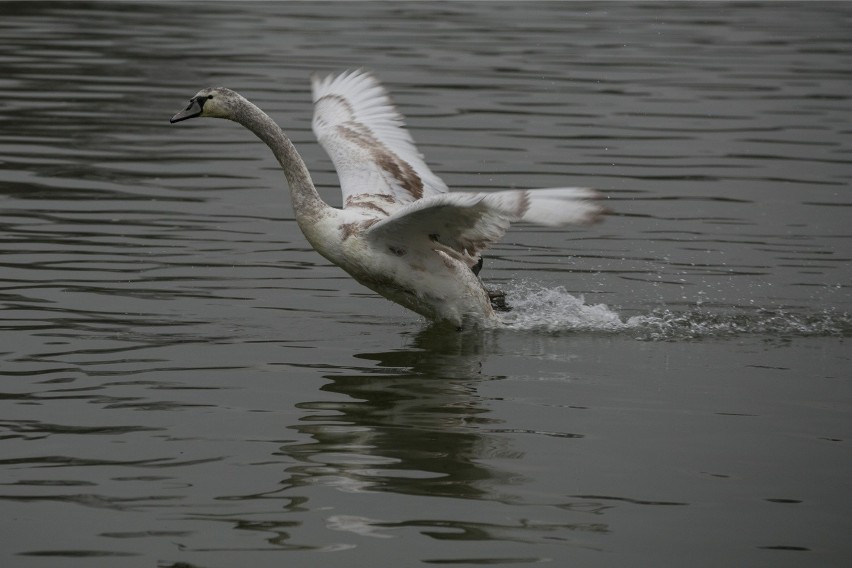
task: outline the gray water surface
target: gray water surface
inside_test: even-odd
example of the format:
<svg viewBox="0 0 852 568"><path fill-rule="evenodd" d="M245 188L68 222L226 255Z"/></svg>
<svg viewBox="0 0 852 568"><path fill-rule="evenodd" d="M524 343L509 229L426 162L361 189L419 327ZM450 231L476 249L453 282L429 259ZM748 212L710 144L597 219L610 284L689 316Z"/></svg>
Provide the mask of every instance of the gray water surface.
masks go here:
<svg viewBox="0 0 852 568"><path fill-rule="evenodd" d="M550 564L556 566L845 566L852 555L852 379L848 342L851 332L852 5L845 3L93 3L5 2L0 7L0 383L0 565L18 567L453 566ZM170 125L167 120L201 87L220 84L238 90L270 113L294 139L326 201L340 205L335 172L310 131L309 75L364 66L387 85L433 170L458 192L574 185L599 188L612 212L601 225L568 230L517 225L489 255L482 274L490 286L504 288L513 307L504 329L447 333L363 288L311 250L297 228L278 164L258 140L232 122L207 120Z"/></svg>

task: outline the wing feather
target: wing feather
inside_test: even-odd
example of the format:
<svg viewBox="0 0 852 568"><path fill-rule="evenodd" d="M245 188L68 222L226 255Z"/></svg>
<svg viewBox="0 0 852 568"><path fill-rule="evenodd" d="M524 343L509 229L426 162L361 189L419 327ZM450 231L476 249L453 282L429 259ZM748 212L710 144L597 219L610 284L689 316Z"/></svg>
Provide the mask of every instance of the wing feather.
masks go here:
<svg viewBox="0 0 852 568"><path fill-rule="evenodd" d="M427 196L448 192L446 184L429 169L404 126L404 119L394 106L385 90L374 76L362 69L329 76L312 78L314 109L313 130L318 140L331 158L338 173L345 207L351 197L373 194L382 194L391 196L401 203L407 203Z"/></svg>
<svg viewBox="0 0 852 568"><path fill-rule="evenodd" d="M478 261L480 253L503 236L513 222L526 222L552 226L572 224L586 224L596 222L605 209L593 201L601 197L595 191L583 188L549 188L551 189L501 191L489 193L456 192L437 195L410 203L372 226L367 233L368 238L398 247L405 243L449 249L472 266Z"/></svg>

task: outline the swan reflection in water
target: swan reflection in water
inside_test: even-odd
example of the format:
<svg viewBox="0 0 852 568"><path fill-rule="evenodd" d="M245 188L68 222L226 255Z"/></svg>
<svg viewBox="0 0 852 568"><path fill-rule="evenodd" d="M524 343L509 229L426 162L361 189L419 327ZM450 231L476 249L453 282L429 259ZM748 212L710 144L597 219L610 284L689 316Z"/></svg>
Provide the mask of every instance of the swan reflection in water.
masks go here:
<svg viewBox="0 0 852 568"><path fill-rule="evenodd" d="M330 402L327 396L320 401L298 403L298 409L316 411L290 427L310 437L312 441L286 445L280 450L299 463L288 468L289 482L295 486L317 482L317 476L345 490L366 490L472 498L491 498L494 484L508 483L508 476L482 464L481 460L491 458L519 459L522 455L505 437L484 435L490 424L497 428L501 421L488 416L489 411L477 389L481 382L503 378L483 374L482 363L488 336L473 332L447 333L438 326L432 326L415 335L410 346L399 350L355 355L368 363L362 368L353 368L351 373L328 375L329 382L320 389L346 397L338 402Z"/></svg>
<svg viewBox="0 0 852 568"><path fill-rule="evenodd" d="M299 422L288 427L297 432L299 440L280 446L278 454L288 462L279 488L250 498L284 499L286 510L303 519L307 510L322 515L326 528L371 537L390 537L394 531L415 529L437 540L520 541L535 544L585 541L579 535L594 535L610 531L599 515L610 506L595 499L552 496L558 501L544 505L552 518L551 522L528 523L529 508L512 509L498 520L447 513L443 499L489 501L499 508L518 499L511 489L537 483L518 472L523 469L500 466L508 461L518 463L526 457L517 439L505 427L504 420L491 414L491 400L478 391L485 382L505 378L483 371L484 354L494 351L495 335L474 330L450 333L438 326L430 326L414 336L410 345L397 350L356 355L366 363L341 374L330 374L321 390L336 395L296 404L303 412ZM374 493L420 499L422 507L400 519L393 500L376 497ZM291 547L300 537L296 534L301 523L278 516L277 523L290 523L280 531ZM341 499L319 487L363 495L367 502L355 497Z"/></svg>

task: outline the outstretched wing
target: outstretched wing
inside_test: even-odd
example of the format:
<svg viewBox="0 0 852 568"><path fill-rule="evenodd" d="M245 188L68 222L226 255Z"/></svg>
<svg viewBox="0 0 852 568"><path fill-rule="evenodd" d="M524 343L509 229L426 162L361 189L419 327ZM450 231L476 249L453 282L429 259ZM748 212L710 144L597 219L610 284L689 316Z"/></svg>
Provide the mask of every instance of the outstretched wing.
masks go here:
<svg viewBox="0 0 852 568"><path fill-rule="evenodd" d="M513 222L527 222L552 226L572 224L586 224L595 222L605 210L593 201L601 197L595 191L583 188L552 188L548 189L502 191L490 193L471 193L461 192L440 194L411 203L373 225L367 232L368 237L400 251L408 245L449 249L471 266L475 265L482 251L502 237Z"/></svg>
<svg viewBox="0 0 852 568"><path fill-rule="evenodd" d="M312 80L314 108L313 130L319 141L331 158L338 173L345 207L352 197L373 194L385 194L400 203L409 203L423 197L447 192L448 188L440 178L430 171L405 128L403 118L395 108L386 91L372 75L362 69L322 78L314 76Z"/></svg>

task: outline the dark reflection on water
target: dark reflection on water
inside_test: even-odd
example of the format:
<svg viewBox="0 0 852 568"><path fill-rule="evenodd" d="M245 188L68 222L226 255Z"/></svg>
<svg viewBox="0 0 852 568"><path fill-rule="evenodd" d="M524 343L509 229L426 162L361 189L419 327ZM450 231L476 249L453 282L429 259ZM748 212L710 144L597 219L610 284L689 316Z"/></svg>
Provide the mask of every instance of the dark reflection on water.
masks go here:
<svg viewBox="0 0 852 568"><path fill-rule="evenodd" d="M228 497L237 501L274 500L288 513L298 516L323 507L313 502L316 487L332 488L341 492L382 500L382 494L436 499L461 499L525 506L508 488L525 484L529 480L496 464L506 461L524 461L525 453L508 434L527 434L579 439L583 435L505 428L505 421L494 417L478 387L485 383L506 378L483 372L483 362L498 346L498 337L466 332L448 334L444 328L428 327L410 337L410 342L404 349L355 355L355 359L370 362L366 367L338 368L319 391L333 396L295 404L305 414L292 426L301 441L284 444L275 454L290 462L279 488L266 492ZM478 521L427 509L420 510L411 520L338 513L334 506L323 522L331 531L383 539L412 530L437 541L484 542L511 542L537 545L558 543L587 547L575 534L603 535L609 532L608 524L598 517L609 508L608 497L574 496L553 506L577 519L567 522L562 514L560 521L491 519ZM313 546L302 543L304 523L298 521L227 519L236 530L262 532L268 545L289 550L331 550L340 545ZM485 555L476 559L476 563L534 562L536 557L512 558ZM221 521L222 517L201 515L202 520ZM444 563L464 560L436 559L429 562Z"/></svg>
<svg viewBox="0 0 852 568"><path fill-rule="evenodd" d="M476 383L497 378L482 375L480 358L485 348L479 335L449 334L436 328L417 335L410 350L356 355L375 364L354 374L338 373L327 376L332 382L322 387L323 391L344 395L342 402L330 404L327 400L300 403L298 407L311 412L297 428L299 432L311 436L312 442L285 446L282 450L302 464L288 469L293 476L291 483L298 486L300 477L314 484L318 475L336 479L342 488L355 491L366 490L472 498L480 497L495 498L488 489L489 483L509 481L496 472L478 464L476 460L484 457L518 459L523 455L496 436L488 437L483 433L496 426L476 394Z"/></svg>
<svg viewBox="0 0 852 568"><path fill-rule="evenodd" d="M187 566L327 566L435 564L684 565L840 565L849 558L849 415L850 257L850 6L844 3L726 4L628 3L100 3L4 2L0 28L0 486L2 566L92 565ZM280 121L304 155L325 200L339 204L336 175L310 132L309 75L357 66L371 67L386 81L430 164L456 191L579 184L602 189L614 214L597 227L568 231L517 226L486 258L485 278L515 305L504 329L462 334L431 327L361 288L309 249L296 225L276 162L259 142L232 124L209 121L178 129L167 118L203 85L224 84L242 91Z"/></svg>

